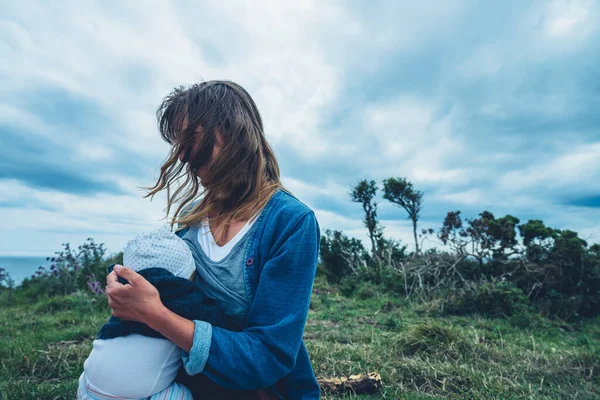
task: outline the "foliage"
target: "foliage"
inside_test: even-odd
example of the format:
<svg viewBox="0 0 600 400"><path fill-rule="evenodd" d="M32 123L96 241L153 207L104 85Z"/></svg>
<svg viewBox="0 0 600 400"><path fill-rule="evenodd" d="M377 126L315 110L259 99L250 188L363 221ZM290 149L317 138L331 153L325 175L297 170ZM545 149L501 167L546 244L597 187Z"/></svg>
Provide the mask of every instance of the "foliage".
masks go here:
<svg viewBox="0 0 600 400"><path fill-rule="evenodd" d="M442 304L442 308L445 313L449 315L460 315L479 314L491 317L508 317L518 313L530 311L529 306L529 300L522 291L513 284L504 280L497 280L479 283L470 281L462 287L457 290L447 294L443 299Z"/></svg>
<svg viewBox="0 0 600 400"><path fill-rule="evenodd" d="M15 281L11 278L9 272L3 268L0 268L0 303L8 304L12 304L14 295L14 291Z"/></svg>
<svg viewBox="0 0 600 400"><path fill-rule="evenodd" d="M490 211L484 211L479 214L480 218L466 219L467 225L463 224L460 211L447 212L438 236L444 245L449 245L457 254L474 257L482 266L486 260L507 261L510 256L518 253L515 227L520 221L516 217L509 215L496 219Z"/></svg>
<svg viewBox="0 0 600 400"><path fill-rule="evenodd" d="M354 238L349 238L340 231L336 230L326 230L320 239L320 255L323 271L329 283L335 284L339 283L344 276L358 273L358 269L365 265L368 255L361 241Z"/></svg>
<svg viewBox="0 0 600 400"><path fill-rule="evenodd" d="M407 213L409 218L413 224L413 232L415 243L415 253L419 254L419 247L417 237L417 225L422 204L423 192L414 189L413 184L405 178L392 178L383 180L384 186L384 193L383 197L393 203L403 208Z"/></svg>
<svg viewBox="0 0 600 400"><path fill-rule="evenodd" d="M565 320L571 320L600 314L600 254L598 245L587 248L587 243L573 231L546 228L541 221L530 221L526 224L518 225L519 219L510 215L499 218L484 210L477 219L467 219L466 226L460 217L460 211L448 213L437 236L450 248L450 252L437 249L430 249L420 254L407 255L398 249L394 257L383 257L379 260L369 257L351 273L346 273L338 281L340 290L344 295L365 298L377 293L387 293L422 302L428 302L435 298L441 299L440 307L450 314L463 315L476 313L487 316L526 320L531 318L521 318L523 312L530 313L530 305L543 314ZM517 228L525 234L524 246L518 241ZM350 240L340 233L345 239L347 247ZM431 235L435 232L427 231L423 235Z"/></svg>
<svg viewBox="0 0 600 400"><path fill-rule="evenodd" d="M372 245L371 252L374 258L378 261L380 261L382 257L381 251L383 246L383 228L380 224L377 218L377 206L378 204L374 199L378 189L379 189L375 181L362 180L352 187L350 195L353 202L361 203L365 214L364 224L368 231L368 235Z"/></svg>
<svg viewBox="0 0 600 400"><path fill-rule="evenodd" d="M63 243L63 250L56 252L54 256L46 259L52 263L48 268L41 266L31 277L24 279L20 286L14 290L14 296L20 302L31 302L43 297L63 296L80 290L89 291L98 295L103 294L103 288L105 284L108 265L112 263L122 263L122 253L121 253L107 259L103 258L106 251L103 244L96 244L92 238L88 238L83 245L78 246L77 250L73 250L69 243Z"/></svg>

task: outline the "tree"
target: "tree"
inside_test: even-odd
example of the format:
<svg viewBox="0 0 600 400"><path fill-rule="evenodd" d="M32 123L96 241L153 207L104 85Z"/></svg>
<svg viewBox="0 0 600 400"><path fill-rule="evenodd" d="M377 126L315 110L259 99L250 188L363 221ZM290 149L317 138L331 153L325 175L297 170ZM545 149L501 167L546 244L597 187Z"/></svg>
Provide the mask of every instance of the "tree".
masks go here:
<svg viewBox="0 0 600 400"><path fill-rule="evenodd" d="M592 244L589 249L590 253L595 255L600 258L600 244Z"/></svg>
<svg viewBox="0 0 600 400"><path fill-rule="evenodd" d="M492 213L488 211L484 211L479 214L480 218L471 219L467 219L469 226L466 230L472 240L472 250L475 256L479 261L481 266L484 258L491 258L498 261L506 261L510 255L519 253L516 247L518 243L516 239L516 227L520 220L514 216L510 215L496 219Z"/></svg>
<svg viewBox="0 0 600 400"><path fill-rule="evenodd" d="M480 218L466 219L467 226L464 226L458 210L454 212L448 212L438 236L444 245L449 244L452 249L462 256L471 256L477 259L481 267L485 259L493 259L497 261L506 261L510 255L519 254L515 228L519 222L518 218L510 215L497 219L487 210L479 214Z"/></svg>
<svg viewBox="0 0 600 400"><path fill-rule="evenodd" d="M377 207L378 203L374 200L378 188L375 181L362 180L352 187L350 195L353 202L361 203L365 212L365 218L364 223L368 231L369 238L372 246L371 251L375 259L380 263L382 259L382 253L381 251L384 245L383 232L383 228L379 223L377 219Z"/></svg>
<svg viewBox="0 0 600 400"><path fill-rule="evenodd" d="M506 260L511 255L521 253L517 248L518 245L516 228L520 221L519 218L509 215L494 220L493 214L488 226L488 233L495 241L496 246L493 250L493 258L499 260Z"/></svg>
<svg viewBox="0 0 600 400"><path fill-rule="evenodd" d="M392 178L394 177L384 180L384 193L383 197L393 203L405 209L408 214L408 218L413 222L413 231L415 243L416 254L420 253L417 238L417 225L423 197L423 193L414 189L412 183L403 178Z"/></svg>
<svg viewBox="0 0 600 400"><path fill-rule="evenodd" d="M554 229L545 226L542 220L530 220L525 224L518 225L518 229L523 241L526 251L526 255L528 259L534 262L541 263L549 260L554 243L554 237L555 233Z"/></svg>

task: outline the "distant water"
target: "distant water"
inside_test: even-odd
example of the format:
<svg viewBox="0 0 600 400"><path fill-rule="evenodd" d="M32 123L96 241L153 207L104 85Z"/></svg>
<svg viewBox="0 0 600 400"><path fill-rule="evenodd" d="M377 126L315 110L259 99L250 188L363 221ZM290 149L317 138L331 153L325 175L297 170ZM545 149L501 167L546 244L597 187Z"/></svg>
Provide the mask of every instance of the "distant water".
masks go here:
<svg viewBox="0 0 600 400"><path fill-rule="evenodd" d="M0 268L7 270L10 276L15 282L15 286L20 285L24 278L29 277L35 273L39 266L43 266L47 268L50 266L50 262L46 261L46 257L15 256L0 256Z"/></svg>

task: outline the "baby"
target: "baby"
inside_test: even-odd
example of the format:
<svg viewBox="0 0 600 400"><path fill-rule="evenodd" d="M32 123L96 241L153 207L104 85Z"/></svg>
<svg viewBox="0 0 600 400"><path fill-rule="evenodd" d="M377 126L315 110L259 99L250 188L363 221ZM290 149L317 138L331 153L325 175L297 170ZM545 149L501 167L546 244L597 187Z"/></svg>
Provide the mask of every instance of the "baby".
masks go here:
<svg viewBox="0 0 600 400"><path fill-rule="evenodd" d="M131 321L123 321L113 316L100 330L97 340L93 340L93 349L84 363L84 370L79 379L78 399L150 399L154 400L172 398L192 399L191 393L184 386L174 382L177 373L182 364L180 348L160 334L142 323ZM187 244L170 230L170 226L166 225L150 233L140 235L127 243L123 256L123 264L143 276L158 289L163 304L172 311L179 315L189 319L203 320L234 331L237 327L227 321L227 316L213 304L203 304L205 297L200 288L193 280L195 273L195 261ZM127 281L119 277L119 282L126 285ZM114 264L108 268L111 273Z"/></svg>

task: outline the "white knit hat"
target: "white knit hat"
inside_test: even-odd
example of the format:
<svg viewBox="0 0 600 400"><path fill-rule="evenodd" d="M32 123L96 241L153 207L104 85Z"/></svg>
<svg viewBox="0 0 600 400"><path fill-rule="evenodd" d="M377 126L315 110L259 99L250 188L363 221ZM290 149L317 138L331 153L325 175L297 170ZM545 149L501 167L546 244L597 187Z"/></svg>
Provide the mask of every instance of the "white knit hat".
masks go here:
<svg viewBox="0 0 600 400"><path fill-rule="evenodd" d="M169 225L165 224L159 228L148 233L143 233L128 242L125 247L123 257L123 265L137 272L148 268L164 268L176 276L188 279L195 270L195 262L191 251L186 243L180 238L172 232Z"/></svg>

